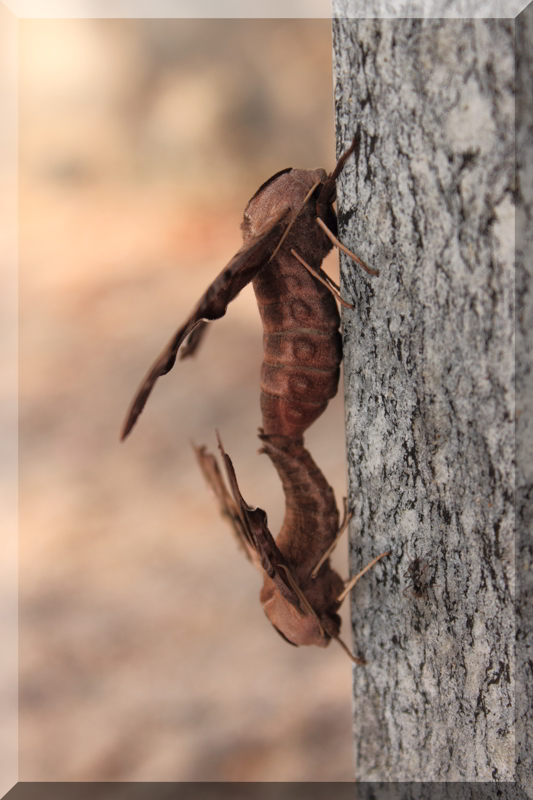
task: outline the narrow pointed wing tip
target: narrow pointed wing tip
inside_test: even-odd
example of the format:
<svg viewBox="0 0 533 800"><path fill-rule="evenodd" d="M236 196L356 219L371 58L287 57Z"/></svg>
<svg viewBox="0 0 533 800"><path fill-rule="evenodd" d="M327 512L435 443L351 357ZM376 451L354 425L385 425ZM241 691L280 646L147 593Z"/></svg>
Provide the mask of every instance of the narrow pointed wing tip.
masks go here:
<svg viewBox="0 0 533 800"><path fill-rule="evenodd" d="M158 379L169 372L175 364L177 352L181 343L187 334L187 327L188 323L180 328L155 361L140 385L131 403L122 428L120 439L122 442L127 437L135 425L146 404L149 397Z"/></svg>
<svg viewBox="0 0 533 800"><path fill-rule="evenodd" d="M120 441L123 442L129 435L136 422L136 418L132 418L130 413L123 424L120 434Z"/></svg>
<svg viewBox="0 0 533 800"><path fill-rule="evenodd" d="M147 393L143 391L139 391L133 400L122 427L120 437L120 441L124 441L129 435L143 410L151 390L151 386L150 389ZM145 384L143 384L143 390L144 390Z"/></svg>
<svg viewBox="0 0 533 800"><path fill-rule="evenodd" d="M146 378L133 400L128 411L121 430L120 437L120 441L124 441L129 435L136 423L145 406L146 402L155 382L153 382L147 386L147 381Z"/></svg>

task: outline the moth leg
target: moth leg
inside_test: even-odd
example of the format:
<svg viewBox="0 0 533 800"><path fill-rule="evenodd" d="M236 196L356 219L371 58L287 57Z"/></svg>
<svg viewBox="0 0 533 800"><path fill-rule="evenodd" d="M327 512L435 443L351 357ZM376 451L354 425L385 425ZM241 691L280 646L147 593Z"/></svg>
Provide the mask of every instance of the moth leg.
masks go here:
<svg viewBox="0 0 533 800"><path fill-rule="evenodd" d="M340 304L353 310L356 307L343 299L340 294L340 287L320 268L317 270L309 265L292 247L290 253L307 269L309 273L324 285L331 293Z"/></svg>
<svg viewBox="0 0 533 800"><path fill-rule="evenodd" d="M333 639L338 642L343 649L347 654L353 662L359 665L364 665L367 663L365 659L360 657L357 657L353 655L348 647L342 639L338 636L334 636Z"/></svg>
<svg viewBox="0 0 533 800"><path fill-rule="evenodd" d="M342 521L340 527L344 529L353 516L353 512L350 512L348 508L348 498L344 496L343 501L343 516Z"/></svg>
<svg viewBox="0 0 533 800"><path fill-rule="evenodd" d="M320 619L297 584L294 580L287 567L282 565L278 565L284 570L293 589L294 589L300 600L311 615L314 616L321 631L324 632L324 630ZM337 641L353 662L359 665L363 665L367 663L364 658L354 656L348 647L339 635L332 635L331 638Z"/></svg>
<svg viewBox="0 0 533 800"><path fill-rule="evenodd" d="M369 267L354 253L344 246L321 219L317 216L316 221L330 240L338 249L342 251L350 257L369 274L375 276L379 276L379 270L374 270Z"/></svg>
<svg viewBox="0 0 533 800"><path fill-rule="evenodd" d="M379 555L372 560L368 565L349 581L347 585L341 594L337 599L337 602L342 603L343 601L355 585L359 579L381 559L386 556L390 554L390 550Z"/></svg>
<svg viewBox="0 0 533 800"><path fill-rule="evenodd" d="M308 192L294 216L283 233L278 243L269 259L269 263L275 258L282 245L299 216L305 207L305 206L317 187L319 186L319 182L316 182Z"/></svg>
<svg viewBox="0 0 533 800"><path fill-rule="evenodd" d="M323 564L330 556L337 545L339 540L347 528L349 523L353 516L353 512L348 512L347 505L347 499L344 497L344 513L343 520L340 526L337 534L333 542L323 555L311 573L311 578L316 578L319 570Z"/></svg>

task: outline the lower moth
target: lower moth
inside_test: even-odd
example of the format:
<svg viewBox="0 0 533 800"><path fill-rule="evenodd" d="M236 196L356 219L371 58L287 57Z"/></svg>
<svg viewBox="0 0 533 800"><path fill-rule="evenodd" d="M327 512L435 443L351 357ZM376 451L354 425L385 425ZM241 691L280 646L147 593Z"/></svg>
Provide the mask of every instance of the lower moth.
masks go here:
<svg viewBox="0 0 533 800"><path fill-rule="evenodd" d="M345 504L344 519L341 525L333 491L303 445L286 437L266 435L261 429L259 436L262 443L261 451L269 455L282 480L286 502L286 513L282 528L275 540L269 530L265 511L248 505L241 494L232 461L225 451L219 437L218 441L231 491L229 492L215 457L203 447L195 448L197 458L203 474L217 497L222 515L226 518L246 555L263 577L260 601L271 624L286 641L297 646L314 645L325 648L334 638L356 664L365 664L364 659L353 655L339 636L341 620L337 612L345 598L359 579L388 552L380 554L346 584L329 563L329 555L351 519Z"/></svg>

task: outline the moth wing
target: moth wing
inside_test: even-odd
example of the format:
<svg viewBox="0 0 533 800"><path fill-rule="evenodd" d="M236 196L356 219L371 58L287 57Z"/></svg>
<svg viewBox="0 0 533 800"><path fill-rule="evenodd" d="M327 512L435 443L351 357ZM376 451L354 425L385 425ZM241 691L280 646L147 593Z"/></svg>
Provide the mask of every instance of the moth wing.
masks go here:
<svg viewBox="0 0 533 800"><path fill-rule="evenodd" d="M267 263L274 251L288 223L287 217L291 208L285 207L271 222L266 228L239 250L208 288L185 323L176 332L152 366L143 380L129 408L121 432L121 440L125 439L137 421L158 378L172 370L181 344L189 337L186 354L190 355L197 347L207 326L202 321L218 319L224 315L228 305ZM199 323L202 327L196 339L190 335Z"/></svg>
<svg viewBox="0 0 533 800"><path fill-rule="evenodd" d="M193 329L180 349L179 355L180 361L195 354L204 336L209 325L208 320L201 320Z"/></svg>
<svg viewBox="0 0 533 800"><path fill-rule="evenodd" d="M260 508L253 508L248 505L242 496L239 489L234 468L230 458L225 452L219 436L218 439L219 447L222 454L227 475L235 502L240 511L241 520L246 531L247 540L253 548L255 555L252 559L255 565L259 563L260 569L272 579L283 596L297 609L301 611L301 606L298 596L287 579L288 568L283 555L277 546L272 535L268 529L266 512Z"/></svg>
<svg viewBox="0 0 533 800"><path fill-rule="evenodd" d="M254 562L256 567L260 568L254 549L240 515L239 509L234 499L228 490L222 474L221 474L216 457L207 451L205 446L197 447L193 445L197 460L204 477L214 493L218 501L221 514L229 523L240 547L250 561Z"/></svg>

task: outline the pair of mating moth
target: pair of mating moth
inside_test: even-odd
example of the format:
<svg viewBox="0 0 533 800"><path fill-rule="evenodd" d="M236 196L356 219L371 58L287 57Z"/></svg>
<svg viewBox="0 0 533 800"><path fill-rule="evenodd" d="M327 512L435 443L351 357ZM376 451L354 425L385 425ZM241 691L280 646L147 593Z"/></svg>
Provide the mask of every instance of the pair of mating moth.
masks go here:
<svg viewBox="0 0 533 800"><path fill-rule="evenodd" d="M228 305L247 284L252 281L263 326L264 358L261 371L262 451L270 457L282 481L287 506L282 528L275 540L269 531L265 511L247 505L240 492L232 461L217 438L231 492L227 487L215 457L203 447L194 448L201 468L247 557L264 576L260 598L264 611L276 630L291 644L327 646L332 638L338 641L357 664L365 661L352 655L341 639L338 609L357 580L387 552L380 555L346 584L331 566L328 559L340 535L346 528L350 517L345 503L343 523L339 525L339 514L333 491L303 444L303 433L324 411L328 402L337 392L342 349L337 302L353 308L340 297L340 289L321 268L322 261L335 244L371 275L379 275L337 240L337 219L333 206L336 196L336 181L348 157L359 149L358 133L329 176L323 169L309 170L283 169L260 186L246 207L242 227L244 245L209 286L184 324L180 327L146 375L131 404L122 431L122 440L130 433L158 378L171 370L179 353L181 359L194 355L210 322L224 316Z"/></svg>

